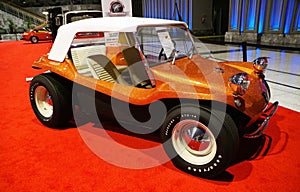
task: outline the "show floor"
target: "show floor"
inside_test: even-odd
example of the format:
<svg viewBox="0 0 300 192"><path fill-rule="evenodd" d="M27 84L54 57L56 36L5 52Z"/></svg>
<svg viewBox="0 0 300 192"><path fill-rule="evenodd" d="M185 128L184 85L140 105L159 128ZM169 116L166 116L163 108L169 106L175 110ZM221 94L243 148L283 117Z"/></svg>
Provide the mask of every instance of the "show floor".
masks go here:
<svg viewBox="0 0 300 192"><path fill-rule="evenodd" d="M272 97L270 102L279 101L280 105L285 107L299 112L300 110L300 57L300 51L291 51L275 49L264 49L252 47L247 47L247 60L251 61L258 57L269 57L269 63L268 67L266 71L266 78L269 83L271 90ZM214 57L223 60L228 60L243 61L243 52L241 46L227 45L221 45L211 44L205 43L206 48L211 51Z"/></svg>

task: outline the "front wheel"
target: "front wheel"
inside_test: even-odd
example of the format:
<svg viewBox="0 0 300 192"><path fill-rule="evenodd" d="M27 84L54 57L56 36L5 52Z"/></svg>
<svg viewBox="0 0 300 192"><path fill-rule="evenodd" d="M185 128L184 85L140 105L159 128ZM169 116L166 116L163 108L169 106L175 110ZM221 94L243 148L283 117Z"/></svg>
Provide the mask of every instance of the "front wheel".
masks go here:
<svg viewBox="0 0 300 192"><path fill-rule="evenodd" d="M206 109L199 109L195 107L188 106L186 107L177 107L168 114L161 131L161 135L165 151L171 159L174 165L180 169L191 174L206 178L212 178L217 176L223 172L231 163L238 149L239 143L239 138L236 126L228 114L220 112L212 112Z"/></svg>
<svg viewBox="0 0 300 192"><path fill-rule="evenodd" d="M58 128L66 126L72 117L72 100L71 91L68 84L66 80L54 74L48 73L50 74L42 74L35 77L31 81L29 93L31 105L34 112L39 121L43 124L48 127Z"/></svg>
<svg viewBox="0 0 300 192"><path fill-rule="evenodd" d="M33 35L30 39L30 40L33 44L38 43L39 40L38 37L34 36Z"/></svg>

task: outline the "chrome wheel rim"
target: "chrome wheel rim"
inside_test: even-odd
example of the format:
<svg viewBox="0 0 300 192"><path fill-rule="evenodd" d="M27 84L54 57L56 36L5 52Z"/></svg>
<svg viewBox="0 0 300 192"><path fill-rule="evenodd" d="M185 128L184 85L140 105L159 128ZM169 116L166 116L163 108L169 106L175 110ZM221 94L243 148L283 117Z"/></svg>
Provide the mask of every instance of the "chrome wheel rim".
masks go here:
<svg viewBox="0 0 300 192"><path fill-rule="evenodd" d="M46 118L50 118L53 114L53 104L52 99L48 91L45 87L41 86L38 86L35 90L35 94L34 92L36 106L41 115L45 117Z"/></svg>
<svg viewBox="0 0 300 192"><path fill-rule="evenodd" d="M216 141L214 136L207 126L197 121L193 120L184 120L177 123L174 128L172 134L172 143L175 150L179 156L189 163L196 165L203 165L208 163L215 157L217 149Z"/></svg>
<svg viewBox="0 0 300 192"><path fill-rule="evenodd" d="M37 42L37 38L36 37L32 37L32 40L35 44Z"/></svg>

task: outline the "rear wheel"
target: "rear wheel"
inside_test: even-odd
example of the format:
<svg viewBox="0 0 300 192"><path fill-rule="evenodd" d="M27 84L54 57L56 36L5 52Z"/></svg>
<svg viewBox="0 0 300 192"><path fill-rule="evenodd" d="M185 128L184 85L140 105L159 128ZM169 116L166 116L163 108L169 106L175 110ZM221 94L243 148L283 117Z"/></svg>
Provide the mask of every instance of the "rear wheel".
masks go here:
<svg viewBox="0 0 300 192"><path fill-rule="evenodd" d="M206 178L212 178L222 173L230 164L234 158L238 149L239 143L239 138L236 126L232 120L228 115L221 112L211 112L205 109L200 109L188 106L189 107L177 107L169 113L163 126L161 132L161 136L164 143L163 144L166 152L171 159L174 165L180 169L191 174Z"/></svg>
<svg viewBox="0 0 300 192"><path fill-rule="evenodd" d="M32 108L36 116L40 122L48 127L58 128L66 126L72 117L72 101L71 90L65 82L66 80L54 74L42 74L33 78L30 85L30 100Z"/></svg>
<svg viewBox="0 0 300 192"><path fill-rule="evenodd" d="M30 39L31 42L35 44L36 43L38 43L39 39L38 37L34 36L33 35Z"/></svg>

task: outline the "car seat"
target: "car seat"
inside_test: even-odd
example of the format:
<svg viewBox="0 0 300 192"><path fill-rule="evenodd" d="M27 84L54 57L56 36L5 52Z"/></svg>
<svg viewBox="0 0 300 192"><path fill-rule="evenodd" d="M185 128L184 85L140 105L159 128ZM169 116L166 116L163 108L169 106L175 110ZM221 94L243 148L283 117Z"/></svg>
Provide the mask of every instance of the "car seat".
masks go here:
<svg viewBox="0 0 300 192"><path fill-rule="evenodd" d="M88 57L88 59L92 60L88 62L88 64L93 70L96 74L100 80L103 80L111 82L115 82L128 85L128 83L121 75L121 74L114 64L111 62L109 58L108 58L104 55L98 54L100 55L92 55Z"/></svg>
<svg viewBox="0 0 300 192"><path fill-rule="evenodd" d="M152 77L151 79L151 72L144 64L141 57L139 50L134 47L130 47L123 50L122 53L126 62L128 66L128 70L130 75L131 80L134 86L141 88L151 88L155 87L155 83Z"/></svg>

